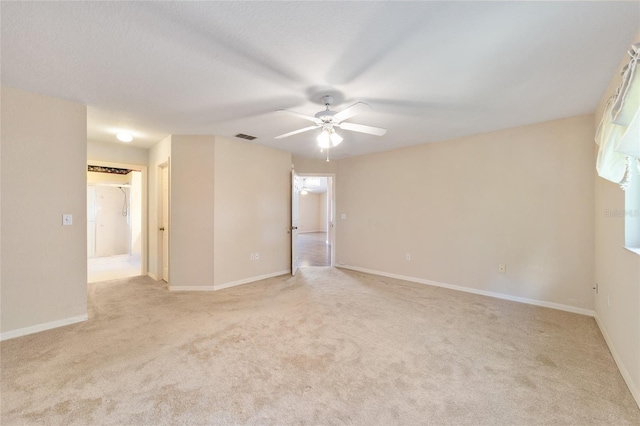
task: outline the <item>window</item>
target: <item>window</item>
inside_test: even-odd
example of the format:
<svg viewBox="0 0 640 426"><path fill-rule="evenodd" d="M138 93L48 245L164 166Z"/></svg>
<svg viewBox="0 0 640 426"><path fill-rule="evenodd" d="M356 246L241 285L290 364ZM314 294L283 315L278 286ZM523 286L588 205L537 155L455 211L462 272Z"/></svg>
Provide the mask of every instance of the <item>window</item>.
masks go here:
<svg viewBox="0 0 640 426"><path fill-rule="evenodd" d="M640 173L635 163L630 167L631 181L629 186L625 192L625 246L640 254Z"/></svg>

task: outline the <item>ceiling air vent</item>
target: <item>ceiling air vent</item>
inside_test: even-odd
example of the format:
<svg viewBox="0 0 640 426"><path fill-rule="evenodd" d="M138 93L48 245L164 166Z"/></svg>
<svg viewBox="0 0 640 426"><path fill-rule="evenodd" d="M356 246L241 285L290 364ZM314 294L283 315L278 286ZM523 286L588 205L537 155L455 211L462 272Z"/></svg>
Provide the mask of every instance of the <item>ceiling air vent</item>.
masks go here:
<svg viewBox="0 0 640 426"><path fill-rule="evenodd" d="M251 140L253 140L257 138L257 137L240 133L238 134L237 134L234 136L242 139Z"/></svg>

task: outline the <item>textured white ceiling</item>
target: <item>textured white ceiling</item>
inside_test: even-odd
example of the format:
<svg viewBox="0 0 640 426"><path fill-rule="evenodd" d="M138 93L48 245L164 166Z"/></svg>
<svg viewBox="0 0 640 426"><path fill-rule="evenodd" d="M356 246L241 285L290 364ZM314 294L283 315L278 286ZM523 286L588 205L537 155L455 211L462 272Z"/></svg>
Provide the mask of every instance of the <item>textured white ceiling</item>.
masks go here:
<svg viewBox="0 0 640 426"><path fill-rule="evenodd" d="M388 134L378 137L342 131L345 141L335 150L334 157L345 157L592 112L640 23L640 3L631 2L1 2L1 84L88 104L88 138L113 142L117 130L130 130L136 137L134 144L149 147L168 134L212 134L230 137L241 132L259 137L255 142L320 159L313 131L279 141L273 136L307 126L307 121L273 112L281 107L312 115L321 109L320 97L328 92L336 97L335 111L361 99L375 109L348 121L388 128Z"/></svg>

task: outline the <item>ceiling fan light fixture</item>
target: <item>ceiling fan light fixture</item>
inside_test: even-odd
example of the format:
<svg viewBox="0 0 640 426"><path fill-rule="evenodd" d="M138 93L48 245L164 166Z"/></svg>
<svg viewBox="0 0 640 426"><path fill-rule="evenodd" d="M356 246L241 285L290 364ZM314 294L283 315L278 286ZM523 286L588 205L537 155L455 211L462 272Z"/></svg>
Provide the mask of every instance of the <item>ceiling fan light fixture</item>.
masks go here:
<svg viewBox="0 0 640 426"><path fill-rule="evenodd" d="M341 136L336 133L334 129L325 129L320 134L317 139L320 148L329 148L334 147L340 144L344 140Z"/></svg>
<svg viewBox="0 0 640 426"><path fill-rule="evenodd" d="M329 148L331 145L331 140L328 132L323 130L317 138L318 143L321 148Z"/></svg>

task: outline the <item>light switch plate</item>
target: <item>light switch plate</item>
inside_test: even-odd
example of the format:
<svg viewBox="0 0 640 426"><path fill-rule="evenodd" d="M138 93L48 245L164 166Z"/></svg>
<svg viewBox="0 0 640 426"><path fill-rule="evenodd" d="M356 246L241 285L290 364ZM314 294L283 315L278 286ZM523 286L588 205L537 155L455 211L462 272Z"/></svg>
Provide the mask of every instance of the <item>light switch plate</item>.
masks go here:
<svg viewBox="0 0 640 426"><path fill-rule="evenodd" d="M62 224L65 226L69 226L73 224L73 221L72 214L63 214L62 217Z"/></svg>
<svg viewBox="0 0 640 426"><path fill-rule="evenodd" d="M346 219L347 217L346 213L342 213L341 215L341 219Z"/></svg>

